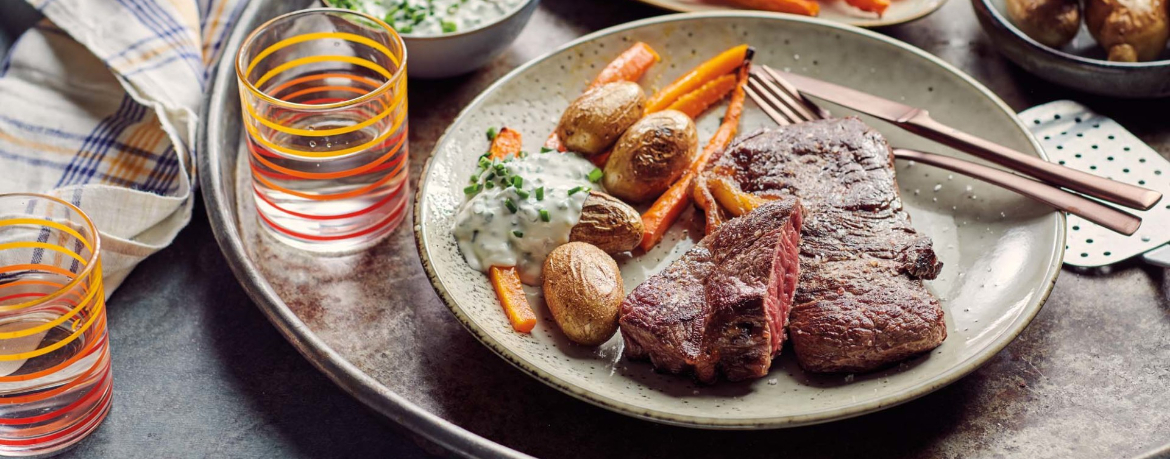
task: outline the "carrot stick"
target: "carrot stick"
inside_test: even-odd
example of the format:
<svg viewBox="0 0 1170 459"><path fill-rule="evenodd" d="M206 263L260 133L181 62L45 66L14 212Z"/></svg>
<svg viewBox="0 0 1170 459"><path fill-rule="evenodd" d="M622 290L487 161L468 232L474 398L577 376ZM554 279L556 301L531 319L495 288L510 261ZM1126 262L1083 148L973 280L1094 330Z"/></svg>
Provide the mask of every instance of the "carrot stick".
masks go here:
<svg viewBox="0 0 1170 459"><path fill-rule="evenodd" d="M743 64L750 56L749 48L746 44L731 48L705 62L673 82L649 99L646 105L646 112L651 113L660 111L670 106L680 97L698 88L713 79L732 72Z"/></svg>
<svg viewBox="0 0 1170 459"><path fill-rule="evenodd" d="M608 64L589 85L588 90L605 84L622 81L637 81L652 65L660 60L659 54L644 42L637 42Z"/></svg>
<svg viewBox="0 0 1170 459"><path fill-rule="evenodd" d="M707 183L707 172L702 172L695 179L692 197L696 205L704 211L706 223L705 228L705 234L710 234L726 220L725 212L716 202Z"/></svg>
<svg viewBox="0 0 1170 459"><path fill-rule="evenodd" d="M714 198L721 206L734 216L741 216L746 214L768 201L769 199L745 192L736 184L732 182L730 177L724 176L716 176L707 181Z"/></svg>
<svg viewBox="0 0 1170 459"><path fill-rule="evenodd" d="M736 85L736 74L726 74L708 82L697 89L682 96L666 109L681 111L692 118L696 118L712 105L720 100L732 91Z"/></svg>
<svg viewBox="0 0 1170 459"><path fill-rule="evenodd" d="M699 156L690 166L683 176L658 198L648 211L643 215L644 235L641 247L645 252L654 247L690 202L692 184L714 154L723 150L734 137L743 109L745 95L744 86L747 80L749 64L740 67L737 83L722 123Z"/></svg>
<svg viewBox="0 0 1170 459"><path fill-rule="evenodd" d="M732 3L742 7L753 9L770 11L811 16L817 16L819 12L819 5L815 1L807 0L731 0Z"/></svg>
<svg viewBox="0 0 1170 459"><path fill-rule="evenodd" d="M518 156L522 147L522 139L521 134L517 131L504 126L496 135L492 141L489 150L490 154L489 158L495 160L497 159L502 160L510 156Z"/></svg>
<svg viewBox="0 0 1170 459"><path fill-rule="evenodd" d="M536 317L528 302L518 275L514 267L500 267L492 266L489 271L491 281L500 302L514 330L523 333L529 333L536 326Z"/></svg>
<svg viewBox="0 0 1170 459"><path fill-rule="evenodd" d="M887 0L846 0L847 3L864 11L877 13L880 17L889 6L891 1Z"/></svg>
<svg viewBox="0 0 1170 459"><path fill-rule="evenodd" d="M621 81L637 82L652 65L660 60L659 54L644 42L637 42L608 64L602 70L589 85L587 90L606 84ZM545 142L544 147L562 152L567 151L554 131Z"/></svg>

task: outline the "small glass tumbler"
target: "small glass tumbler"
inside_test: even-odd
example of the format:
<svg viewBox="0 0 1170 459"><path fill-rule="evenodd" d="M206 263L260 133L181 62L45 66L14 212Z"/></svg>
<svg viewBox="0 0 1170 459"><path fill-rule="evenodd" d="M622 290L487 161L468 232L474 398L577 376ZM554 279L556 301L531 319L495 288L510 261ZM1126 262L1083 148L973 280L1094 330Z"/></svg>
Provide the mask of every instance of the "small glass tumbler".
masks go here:
<svg viewBox="0 0 1170 459"><path fill-rule="evenodd" d="M401 38L390 26L375 17L345 9L308 9L280 16L262 25L247 38L239 52L236 62L255 202L262 224L278 239L297 248L320 252L347 252L371 246L390 233L404 219L409 193L408 178L406 51Z"/></svg>
<svg viewBox="0 0 1170 459"><path fill-rule="evenodd" d="M54 197L28 194L2 194L0 198L0 456L27 456L51 454L72 445L93 431L104 419L110 407L112 382L98 233L89 218L77 207Z"/></svg>

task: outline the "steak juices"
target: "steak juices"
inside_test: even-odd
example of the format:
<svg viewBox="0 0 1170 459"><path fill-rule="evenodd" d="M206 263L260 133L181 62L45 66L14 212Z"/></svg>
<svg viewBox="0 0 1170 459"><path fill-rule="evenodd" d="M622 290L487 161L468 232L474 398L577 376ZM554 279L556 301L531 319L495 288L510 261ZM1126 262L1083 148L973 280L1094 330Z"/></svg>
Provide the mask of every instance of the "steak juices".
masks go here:
<svg viewBox="0 0 1170 459"><path fill-rule="evenodd" d="M941 268L928 237L916 233L898 195L891 150L882 136L854 117L805 123L749 134L729 147L708 169L730 170L743 191L779 199L720 226L680 259L636 288L623 302L620 322L628 358L648 359L660 370L671 372L693 371L700 381L712 383L722 374L731 381L765 376L773 356L780 352L786 323L796 356L804 369L816 372L862 372L879 368L936 348L947 336L939 301L926 289L922 279L933 279Z"/></svg>

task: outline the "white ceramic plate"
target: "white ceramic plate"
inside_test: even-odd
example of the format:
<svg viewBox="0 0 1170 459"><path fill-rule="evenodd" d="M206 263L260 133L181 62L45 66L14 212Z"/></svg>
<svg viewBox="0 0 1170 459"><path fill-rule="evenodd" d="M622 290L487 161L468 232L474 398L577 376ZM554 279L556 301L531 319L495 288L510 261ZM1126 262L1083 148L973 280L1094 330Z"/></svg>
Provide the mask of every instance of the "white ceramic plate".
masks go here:
<svg viewBox="0 0 1170 459"><path fill-rule="evenodd" d="M641 80L649 92L724 49L744 41L757 46L756 61L814 76L929 109L937 119L1019 150L1042 156L1040 148L1008 108L989 91L947 64L914 48L881 35L820 20L753 12L720 12L659 17L615 27L582 38L503 77L470 104L439 140L421 180L415 211L416 231L421 257L435 288L457 318L483 343L527 373L571 395L618 412L675 425L739 429L772 428L822 422L879 410L931 392L974 370L1012 340L1040 310L1059 271L1065 239L1063 216L1016 195L929 166L898 163L897 170L904 200L917 228L934 239L935 248L945 265L942 275L930 284L945 309L949 338L935 351L888 370L862 375L815 375L802 372L788 351L777 359L769 376L752 382L699 386L686 376L656 374L647 363L622 360L620 336L595 349L570 345L555 326L536 288L529 288L529 298L541 319L531 336L513 332L485 276L466 265L450 232L466 179L488 144L483 132L489 127L507 125L524 133L526 151L536 151L569 103L607 61L637 40L649 42L665 58ZM618 257L628 291L693 245L701 226L692 224L689 210L657 249L637 257ZM896 145L970 158L871 119L865 119ZM740 132L773 125L750 101ZM719 105L698 121L702 140L713 133L724 108ZM850 113L842 108L825 105L837 115Z"/></svg>
<svg viewBox="0 0 1170 459"><path fill-rule="evenodd" d="M876 13L865 12L849 5L843 0L816 0L821 4L818 18L863 27L882 27L912 21L923 17L935 11L948 0L892 0L890 5L880 18ZM732 4L727 0L637 0L641 2L676 12L701 12L746 10Z"/></svg>

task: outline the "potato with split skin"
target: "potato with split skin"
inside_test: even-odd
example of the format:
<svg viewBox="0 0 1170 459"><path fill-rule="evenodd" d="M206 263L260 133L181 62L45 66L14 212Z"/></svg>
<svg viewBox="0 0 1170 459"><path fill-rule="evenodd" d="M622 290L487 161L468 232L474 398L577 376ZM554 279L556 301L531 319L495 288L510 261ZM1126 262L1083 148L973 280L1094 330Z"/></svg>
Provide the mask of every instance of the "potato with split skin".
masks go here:
<svg viewBox="0 0 1170 459"><path fill-rule="evenodd" d="M605 166L602 183L610 194L627 201L644 202L655 199L679 179L698 154L698 137L694 121L684 113L672 109L647 115L632 126L621 136Z"/></svg>
<svg viewBox="0 0 1170 459"><path fill-rule="evenodd" d="M1007 13L1012 22L1024 33L1038 42L1050 47L1059 48L1070 42L1076 35L1080 27L1081 19L1080 4L1078 0L1006 0Z"/></svg>
<svg viewBox="0 0 1170 459"><path fill-rule="evenodd" d="M619 310L625 294L623 281L615 261L598 247L582 242L569 242L554 249L545 260L543 267L543 290L545 300L557 324L569 339L576 343L589 346L600 345L609 339L617 331Z"/></svg>
<svg viewBox="0 0 1170 459"><path fill-rule="evenodd" d="M579 222L571 229L570 242L583 242L591 244L610 255L633 250L642 240L644 228L640 214L633 208L615 197L593 190L584 202Z"/></svg>
<svg viewBox="0 0 1170 459"><path fill-rule="evenodd" d="M1085 20L1087 28L1096 40L1107 52L1109 61L1130 62L1155 60L1163 52L1170 37L1170 20L1166 0L1087 0L1085 11Z"/></svg>
<svg viewBox="0 0 1170 459"><path fill-rule="evenodd" d="M587 91L578 98L564 111L556 129L556 134L567 150L586 155L596 155L607 151L621 135L642 116L645 108L645 96L640 86L632 82L617 82L600 86Z"/></svg>

